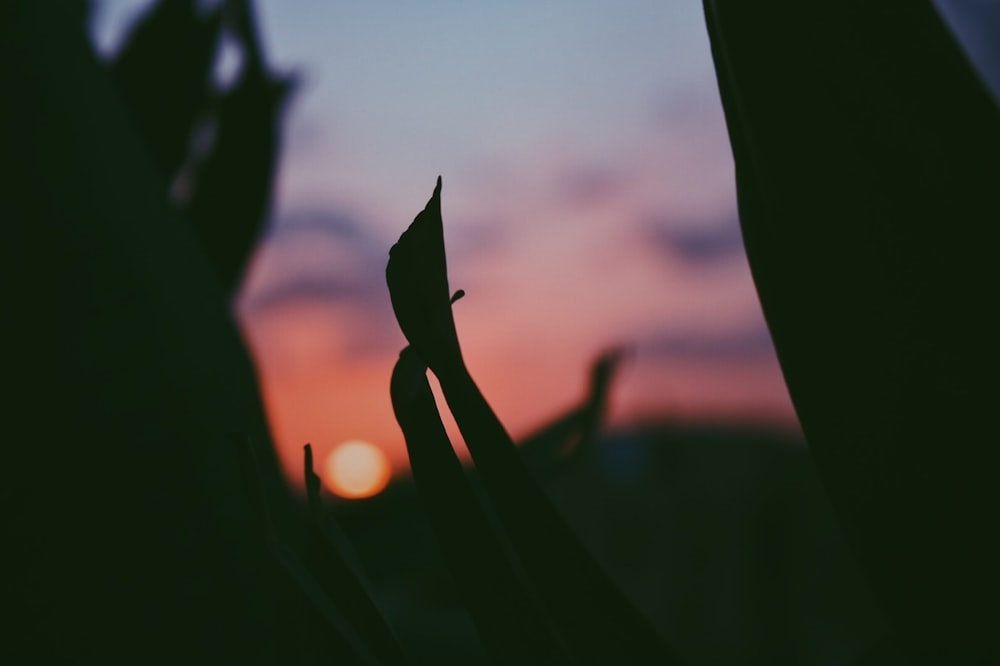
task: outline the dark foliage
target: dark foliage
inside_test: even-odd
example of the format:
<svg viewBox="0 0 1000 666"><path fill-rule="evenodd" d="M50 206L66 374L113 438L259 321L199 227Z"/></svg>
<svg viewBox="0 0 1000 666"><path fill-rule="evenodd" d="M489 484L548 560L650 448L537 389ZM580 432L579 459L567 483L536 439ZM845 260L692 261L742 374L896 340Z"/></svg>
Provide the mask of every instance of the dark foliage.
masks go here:
<svg viewBox="0 0 1000 666"><path fill-rule="evenodd" d="M875 594L891 622L900 650L914 663L1000 663L998 547L994 526L999 505L995 412L1000 398L996 346L1000 330L993 312L1000 276L995 255L1000 205L1000 113L929 1L809 3L789 0L709 1L704 5L736 166L740 219L754 280L796 410L835 509Z"/></svg>
<svg viewBox="0 0 1000 666"><path fill-rule="evenodd" d="M566 461L573 457L582 455L595 444L601 430L612 380L617 366L624 354L623 350L612 350L599 357L592 367L589 395L581 405L518 442L518 450L528 468L534 471L542 479L563 469Z"/></svg>
<svg viewBox="0 0 1000 666"><path fill-rule="evenodd" d="M295 85L292 79L270 75L264 61L254 20L248 0L228 3L231 29L244 54L243 66L235 84L216 98L210 110L214 135L210 153L188 173L193 189L185 209L206 248L227 291L232 294L238 289L249 257L256 244L270 209L273 178L276 170L280 120L287 98Z"/></svg>
<svg viewBox="0 0 1000 666"><path fill-rule="evenodd" d="M319 663L329 652L325 618L285 563L294 561L270 546L261 531L259 506L248 497L231 433L243 433L257 460L256 481L284 550L300 553L304 541L293 499L284 486L270 442L252 368L226 306L226 298L189 225L168 206L163 176L106 70L97 62L84 34L82 16L54 5L23 1L0 4L0 116L4 242L3 270L5 422L4 539L4 662L57 663L71 660L110 663L210 661L277 664L304 645L303 663Z"/></svg>
<svg viewBox="0 0 1000 666"><path fill-rule="evenodd" d="M109 71L140 140L163 179L164 193L175 183L182 190L176 198L202 242L227 293L234 293L238 288L249 257L268 215L278 153L280 121L287 98L294 86L293 79L269 73L249 0L228 0L202 17L194 0L167 0L156 3L137 23L125 45L109 64ZM228 35L241 51L242 65L229 89L217 90L211 79L223 35ZM195 145L199 133L203 145Z"/></svg>
<svg viewBox="0 0 1000 666"><path fill-rule="evenodd" d="M222 14L217 9L204 17L197 16L196 0L172 0L156 3L131 32L126 43L110 64L109 72L148 155L152 160L166 183L177 173L186 159L192 130L208 104L210 79L222 26Z"/></svg>
<svg viewBox="0 0 1000 666"><path fill-rule="evenodd" d="M536 593L523 581L524 575L508 555L510 546L492 528L493 522L479 503L464 469L454 451L438 414L426 375L426 367L410 348L405 348L393 372L391 387L393 406L406 440L414 479L430 523L479 632L490 651L502 663L568 663L567 651L534 597Z"/></svg>
<svg viewBox="0 0 1000 666"><path fill-rule="evenodd" d="M398 390L394 394L394 407L407 438L411 458L421 446L443 446L434 404L426 399L431 396L412 377L425 361L440 382L445 399L465 439L490 502L531 584L527 589L537 595L543 616L549 617L574 659L585 662L678 663L670 650L612 584L552 506L518 454L511 439L469 375L462 358L453 321L447 279L440 203L441 185L440 177L430 201L391 250L386 273L394 310L413 351L402 354L396 372ZM435 467L424 467L413 474L426 473L429 479L418 488L442 484L447 477L438 474Z"/></svg>

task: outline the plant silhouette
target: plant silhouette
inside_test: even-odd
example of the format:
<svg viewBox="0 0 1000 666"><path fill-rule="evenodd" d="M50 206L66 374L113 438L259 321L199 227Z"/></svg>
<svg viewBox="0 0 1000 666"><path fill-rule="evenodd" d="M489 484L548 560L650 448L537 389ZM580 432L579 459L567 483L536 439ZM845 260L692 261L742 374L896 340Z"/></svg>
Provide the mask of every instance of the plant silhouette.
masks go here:
<svg viewBox="0 0 1000 666"><path fill-rule="evenodd" d="M607 408L607 401L615 372L625 352L619 348L602 354L594 363L591 371L589 392L585 400L579 405L518 442L518 450L528 468L533 470L542 478L561 470L567 462L586 453L587 449L595 443L601 430Z"/></svg>
<svg viewBox="0 0 1000 666"><path fill-rule="evenodd" d="M993 314L998 278L995 254L1000 174L1000 112L930 2L895 1L824 4L769 0L750 3L708 0L703 3L735 161L740 219L753 276L793 402L830 498L875 595L890 619L899 651L913 663L1000 663L1000 645L997 641L1000 554L994 528L1000 496L993 474L997 467L995 407L998 402L997 319Z"/></svg>
<svg viewBox="0 0 1000 666"><path fill-rule="evenodd" d="M622 660L628 663L679 663L676 657L606 577L541 491L517 452L513 442L472 379L463 361L451 311L441 217L441 181L440 176L430 201L392 248L386 274L394 312L412 350L402 353L394 375L394 409L403 428L411 458L423 459L422 446L441 448L447 443L428 387L418 380L425 364L438 378L446 401L462 433L492 506L528 578L527 594L538 596L539 614L550 619L555 628L554 643L561 639L573 660L596 663ZM418 489L434 488L452 481L457 493L467 494L451 463L443 462L451 466L451 472L438 472L434 466L414 466ZM446 534L441 539L446 544L452 541Z"/></svg>
<svg viewBox="0 0 1000 666"><path fill-rule="evenodd" d="M225 289L232 294L238 289L248 259L268 215L277 158L279 121L295 82L291 77L278 77L269 73L263 57L254 19L248 0L231 1L227 6L234 35L243 49L244 63L237 82L215 103L214 145L210 153L195 169L191 177L194 189L187 206L187 212L216 267Z"/></svg>
<svg viewBox="0 0 1000 666"><path fill-rule="evenodd" d="M293 78L269 73L249 0L228 0L202 17L194 0L163 0L140 19L123 48L110 63L109 70L140 138L164 179L165 187L178 180L185 190L180 200L182 212L192 223L227 293L237 291L248 259L268 215L278 154L280 118L294 85ZM229 35L242 53L242 64L233 83L224 91L215 90L211 79L223 35ZM204 145L192 151L192 143L200 130Z"/></svg>
<svg viewBox="0 0 1000 666"><path fill-rule="evenodd" d="M356 644L356 656L370 653L371 663L391 665L410 663L381 613L359 572L349 562L349 543L343 539L334 539L332 535L341 533L333 519L322 507L319 493L321 480L314 474L311 445L304 447L304 464L309 514L312 525L310 547L307 553L306 565L315 572L322 586L344 615L347 626L342 630L345 644Z"/></svg>
<svg viewBox="0 0 1000 666"><path fill-rule="evenodd" d="M183 133L169 128L141 130L144 121L130 114L123 93L87 43L80 3L48 5L17 0L0 6L0 84L7 93L1 105L4 177L1 188L7 230L2 282L7 307L5 380L14 394L6 403L5 419L12 444L5 452L5 596L4 657L21 663L187 661L193 659L276 664L301 646L318 662L332 653L322 610L286 563L301 559L305 540L296 503L284 485L270 441L251 364L226 306L226 297L187 220L167 204L167 179L178 153L151 148L149 138ZM257 504L245 493L241 449L249 446L256 462L255 486L267 504L276 536L295 557L290 561L268 545ZM190 87L163 75L168 90L195 91L204 83L196 66ZM126 53L142 54L137 36ZM232 433L240 433L241 448L233 448Z"/></svg>
<svg viewBox="0 0 1000 666"><path fill-rule="evenodd" d="M435 406L424 363L408 346L401 354L393 373L391 387L393 407L406 439L413 476L433 530L482 639L500 663L570 663L568 649L551 628L551 622L539 607L531 589L523 583L523 576L506 555L506 547L501 536L491 530L491 520L474 495L465 471L453 449Z"/></svg>
<svg viewBox="0 0 1000 666"><path fill-rule="evenodd" d="M166 184L177 174L187 157L192 130L203 114L209 101L210 77L223 25L222 12L216 8L204 17L198 15L195 0L172 0L155 3L131 31L124 45L109 65L109 73L119 92L135 129Z"/></svg>
<svg viewBox="0 0 1000 666"><path fill-rule="evenodd" d="M1 105L5 180L0 184L9 231L2 278L10 325L5 327L5 380L14 392L4 412L12 445L6 452L3 497L5 532L4 657L20 663L110 663L211 661L225 663L400 663L384 633L373 650L361 639L379 626L358 604L344 612L324 586L352 582L327 562L319 572L309 564L323 544L284 484L267 431L253 370L227 307L228 294L185 212L168 203L168 183L184 165L190 131L206 99L205 76L222 16L194 17L191 2L168 0L153 6L113 64L102 68L86 40L81 3L51 6L25 1L0 5L0 83L9 94ZM252 238L263 214L258 204L241 208L241 194L229 202L242 218L240 233ZM262 135L261 159L252 166L270 175L275 154L274 133ZM259 120L277 111L270 107L242 111ZM252 181L261 192L269 190L269 176Z"/></svg>

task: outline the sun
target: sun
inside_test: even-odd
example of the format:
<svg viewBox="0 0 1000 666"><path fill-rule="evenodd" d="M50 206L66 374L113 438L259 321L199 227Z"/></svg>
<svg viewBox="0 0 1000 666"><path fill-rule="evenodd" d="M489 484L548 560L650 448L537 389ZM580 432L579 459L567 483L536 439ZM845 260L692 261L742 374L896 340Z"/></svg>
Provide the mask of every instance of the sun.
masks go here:
<svg viewBox="0 0 1000 666"><path fill-rule="evenodd" d="M358 499L372 496L383 490L389 482L391 474L389 463L381 449L371 443L359 440L351 440L337 445L328 455L325 461L323 478L328 488L338 496L351 499Z"/></svg>

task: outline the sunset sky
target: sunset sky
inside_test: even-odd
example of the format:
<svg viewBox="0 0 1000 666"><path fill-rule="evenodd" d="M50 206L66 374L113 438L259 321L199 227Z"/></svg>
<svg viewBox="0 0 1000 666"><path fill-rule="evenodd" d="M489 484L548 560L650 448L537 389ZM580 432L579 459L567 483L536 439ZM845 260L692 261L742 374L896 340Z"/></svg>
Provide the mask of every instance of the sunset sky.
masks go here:
<svg viewBox="0 0 1000 666"><path fill-rule="evenodd" d="M259 371L273 433L292 477L297 479L302 445L310 441L320 457L346 439L372 441L386 452L398 472L406 467L405 450L389 404L388 382L394 360L405 342L393 318L383 274L389 248L430 197L437 174L443 175L443 210L451 287L468 293L454 308L462 347L473 375L515 438L555 417L583 396L590 362L605 348L624 344L631 352L613 392L612 424L627 424L643 418L764 420L793 425L794 417L758 305L741 243L734 193L733 166L699 1L566 1L499 3L257 0L258 16L267 55L277 71L297 71L303 82L290 105L273 217L250 270L236 309ZM150 3L140 0L108 0L96 4L93 31L99 51L113 53L129 23ZM224 50L220 78L237 66L232 51Z"/></svg>

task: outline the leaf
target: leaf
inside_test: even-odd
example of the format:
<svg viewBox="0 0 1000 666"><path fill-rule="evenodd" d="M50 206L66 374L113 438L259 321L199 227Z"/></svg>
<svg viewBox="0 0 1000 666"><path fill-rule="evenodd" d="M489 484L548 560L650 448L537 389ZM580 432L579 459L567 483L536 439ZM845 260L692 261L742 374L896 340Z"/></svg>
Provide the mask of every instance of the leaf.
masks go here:
<svg viewBox="0 0 1000 666"><path fill-rule="evenodd" d="M146 148L165 181L171 179L184 161L192 129L207 100L209 78L221 28L221 14L216 10L204 18L199 17L192 0L160 0L144 15L110 66L110 73Z"/></svg>
<svg viewBox="0 0 1000 666"><path fill-rule="evenodd" d="M623 353L619 348L604 354L595 362L591 372L590 392L583 403L551 422L535 433L518 443L518 452L526 464L539 479L544 479L546 474L556 471L573 457L577 457L595 441L603 424L612 377Z"/></svg>
<svg viewBox="0 0 1000 666"><path fill-rule="evenodd" d="M274 176L280 150L280 121L295 82L294 78L273 75L257 59L249 58L237 83L219 99L215 109L214 141L211 152L193 170L194 189L186 207L186 211L208 253L227 292L231 293L239 287L246 264L269 214L272 196ZM252 32L242 36L245 51L258 52L260 47L251 41Z"/></svg>
<svg viewBox="0 0 1000 666"><path fill-rule="evenodd" d="M439 176L431 199L391 249L386 275L393 309L403 334L418 354L432 369L450 366L460 362L461 355L452 314L447 276L440 197L442 182Z"/></svg>
<svg viewBox="0 0 1000 666"><path fill-rule="evenodd" d="M448 374L438 376L444 396L464 438L494 508L547 611L578 658L596 659L600 663L674 664L681 663L644 619L620 593L555 509L519 456L513 442L466 370L462 367Z"/></svg>
<svg viewBox="0 0 1000 666"><path fill-rule="evenodd" d="M342 609L334 603L324 586L306 567L299 557L278 538L263 489L257 458L249 438L241 433L231 435L244 491L269 555L268 566L254 573L259 587L276 586L281 599L294 599L296 594L314 614L301 619L309 624L303 629L314 631L305 641L310 651L319 651L325 659L348 660L352 663L377 664L376 653L354 628ZM307 444L307 459L312 457Z"/></svg>
<svg viewBox="0 0 1000 666"><path fill-rule="evenodd" d="M472 491L464 470L453 449L439 415L426 375L426 366L410 347L402 351L393 371L391 389L393 409L404 434L415 484L438 542L483 642L500 663L518 664L543 661L551 664L568 663L565 647L559 645L533 594L507 557L499 536L491 530L489 518Z"/></svg>
<svg viewBox="0 0 1000 666"><path fill-rule="evenodd" d="M378 659L381 664L405 664L409 662L390 627L375 603L370 591L362 581L358 573L352 569L341 546L334 542L326 528L319 494L320 478L314 473L311 445L306 444L304 449L306 484L313 536L306 559L316 578L347 619L357 636Z"/></svg>
<svg viewBox="0 0 1000 666"><path fill-rule="evenodd" d="M440 177L434 195L390 252L387 279L398 322L417 355L425 361L438 378L447 403L468 446L487 493L530 582L576 660L595 663L676 664L680 661L614 586L552 506L520 458L511 439L474 382L462 360L449 301L441 214Z"/></svg>
<svg viewBox="0 0 1000 666"><path fill-rule="evenodd" d="M740 224L753 279L795 411L841 527L903 654L916 663L1000 663L1000 643L996 639L1000 551L993 527L1000 504L996 420L998 360L996 220L1000 220L1000 111L932 2L832 3L705 1L705 18L734 159Z"/></svg>

